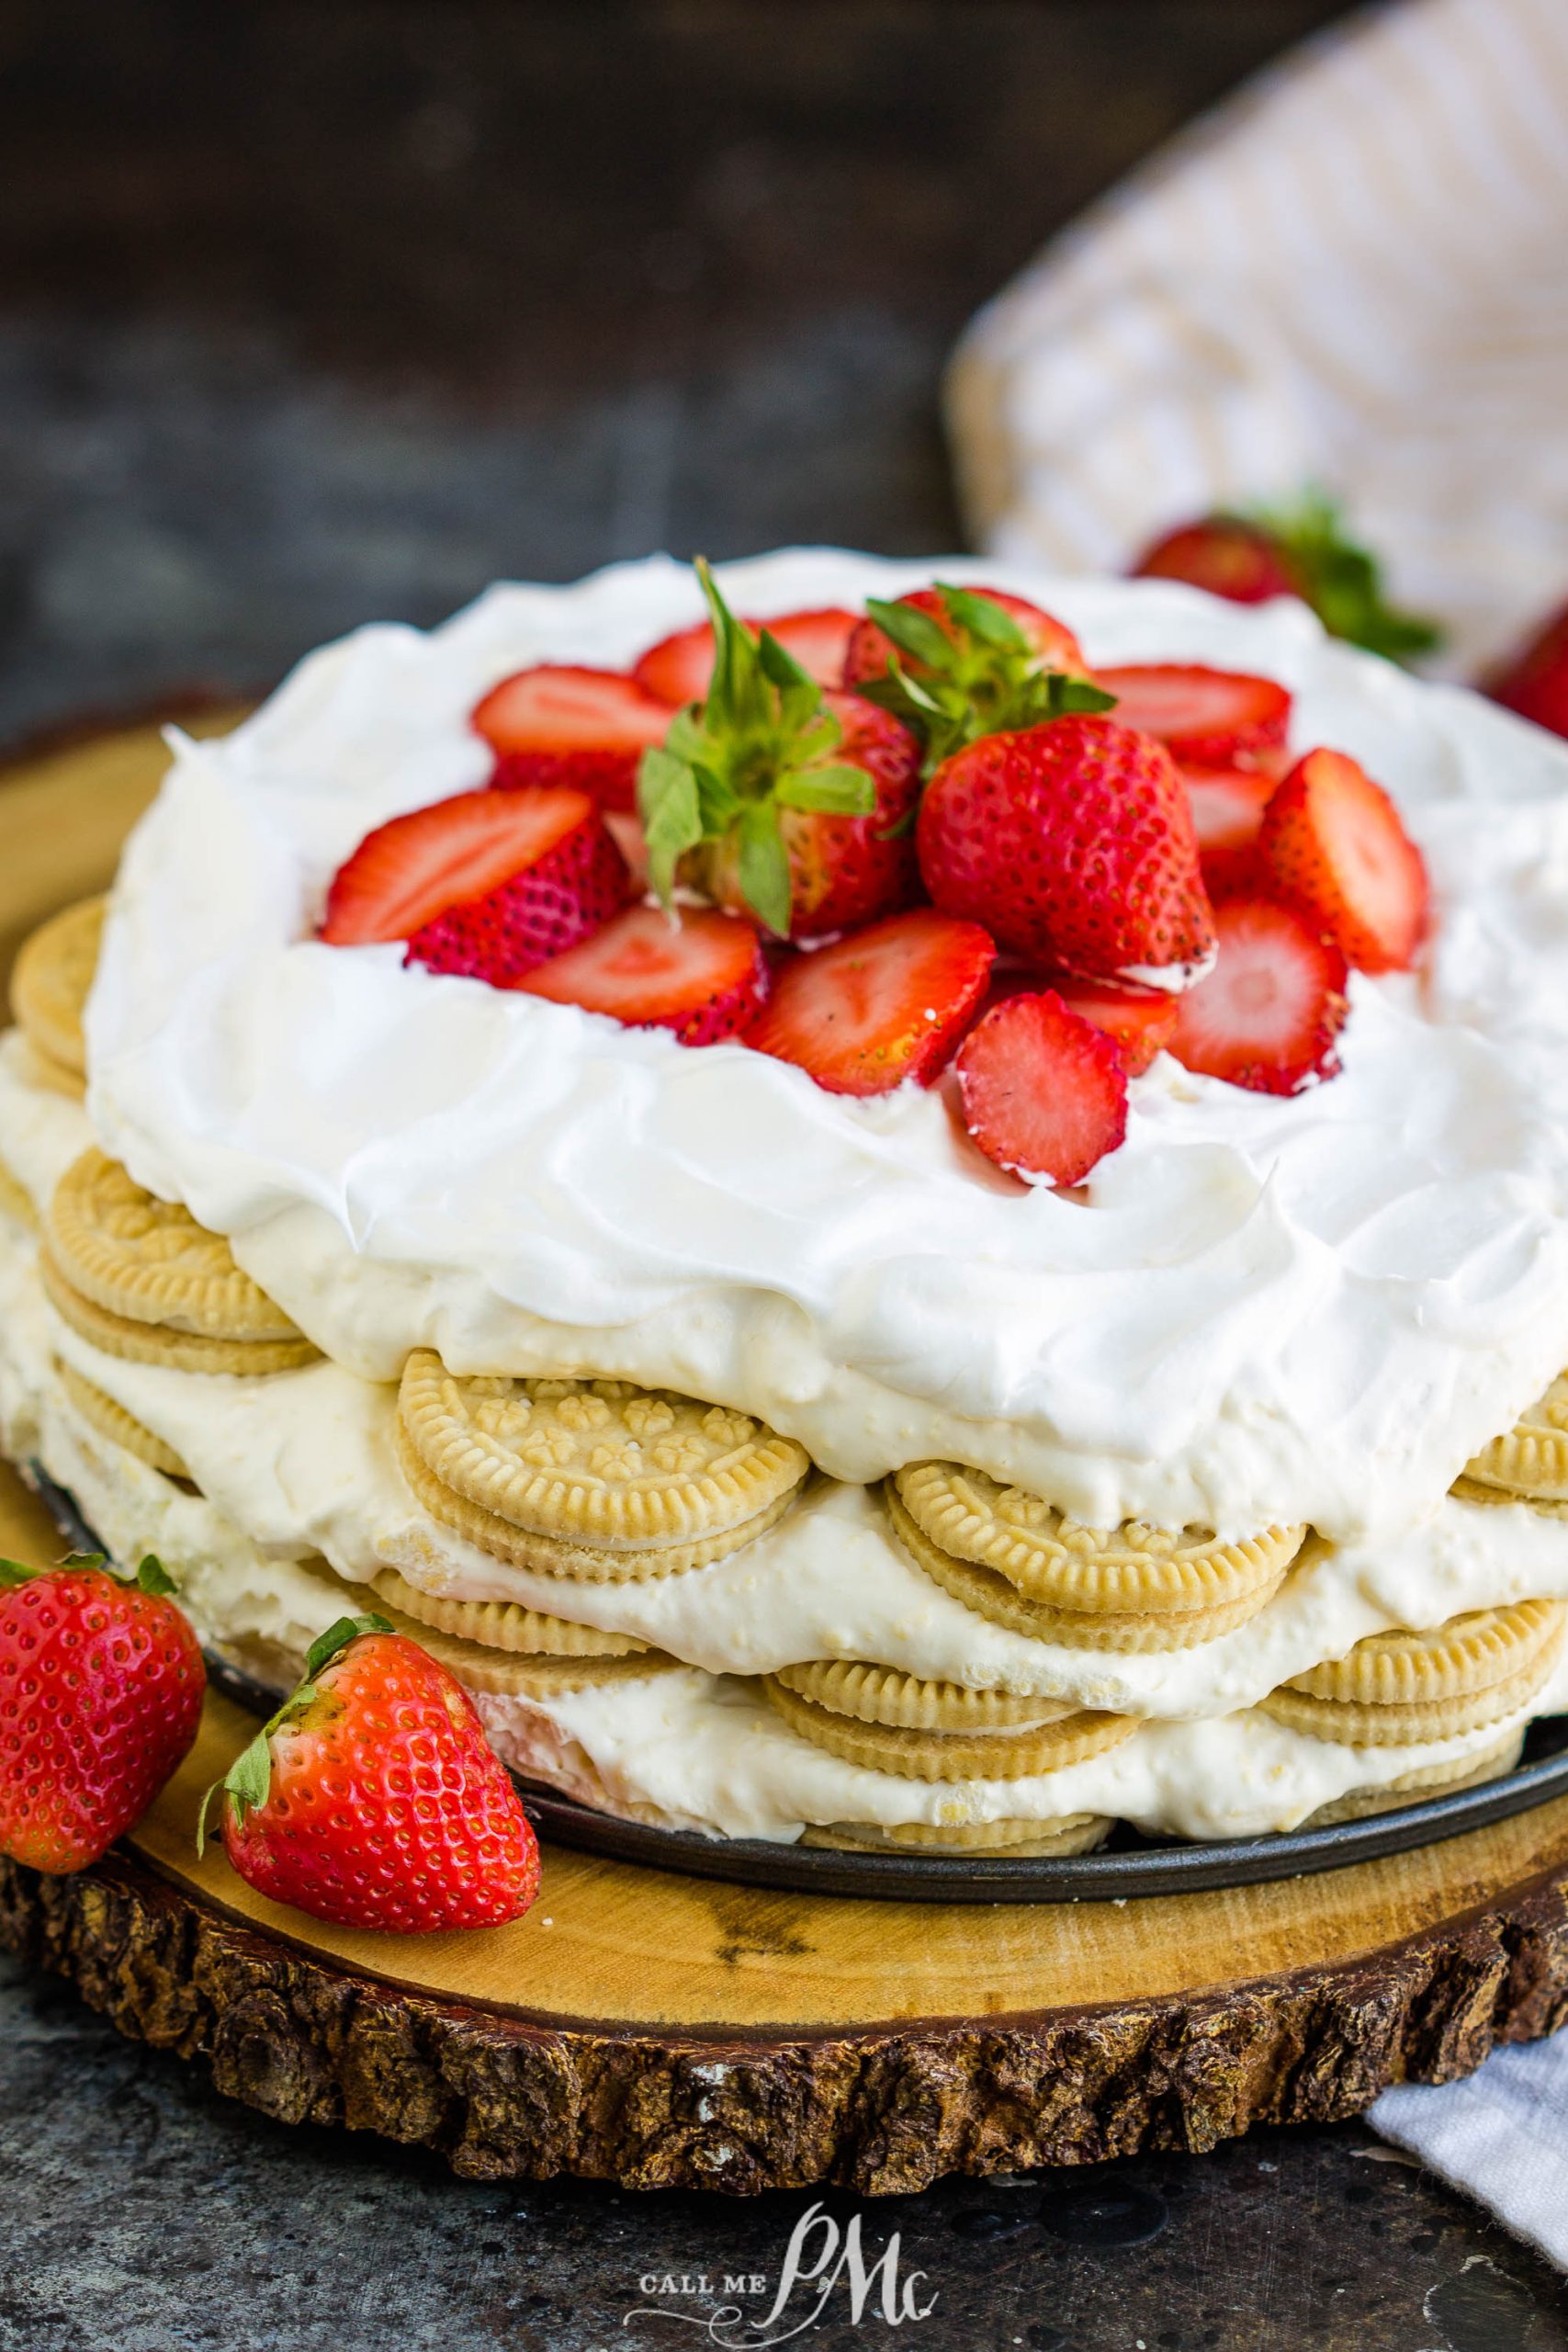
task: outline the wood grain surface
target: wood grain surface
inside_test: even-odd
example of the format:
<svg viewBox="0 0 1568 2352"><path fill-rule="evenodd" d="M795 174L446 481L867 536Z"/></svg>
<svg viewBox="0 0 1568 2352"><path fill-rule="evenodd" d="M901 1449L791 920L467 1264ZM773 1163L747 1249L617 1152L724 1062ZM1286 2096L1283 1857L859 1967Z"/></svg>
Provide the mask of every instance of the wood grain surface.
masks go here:
<svg viewBox="0 0 1568 2352"><path fill-rule="evenodd" d="M220 2087L286 2120L344 2121L439 2148L458 2170L484 2177L580 2173L637 2185L710 2186L739 2191L837 2179L869 2192L910 2190L946 2173L1093 2161L1143 2147L1207 2147L1260 2120L1321 2119L1358 2112L1391 2080L1440 2080L1470 2070L1497 2041L1539 2036L1568 2017L1568 1798L1428 1849L1304 1880L1148 1900L1050 1906L903 1905L731 1887L549 1848L538 1906L510 1928L405 1939L328 1928L253 1894L217 1849L195 1857L195 1806L254 1726L214 1693L193 1754L129 1841L95 1871L52 1882L7 1863L0 1872L0 1932L14 1948L68 1975L128 2033L207 2061ZM153 786L163 757L155 729L141 728L56 751L16 774L0 796L0 941L107 876L120 833ZM51 1522L11 1471L0 1468L0 1550L41 1560L60 1550Z"/></svg>

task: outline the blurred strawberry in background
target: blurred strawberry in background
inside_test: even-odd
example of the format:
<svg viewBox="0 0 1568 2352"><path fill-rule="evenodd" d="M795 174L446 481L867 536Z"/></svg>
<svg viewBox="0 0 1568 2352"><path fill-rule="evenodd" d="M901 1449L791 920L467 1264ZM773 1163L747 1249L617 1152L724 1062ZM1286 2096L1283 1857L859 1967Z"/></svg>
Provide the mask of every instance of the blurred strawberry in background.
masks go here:
<svg viewBox="0 0 1568 2352"><path fill-rule="evenodd" d="M1494 699L1541 727L1568 737L1568 605L1563 605L1516 658L1492 675L1484 688Z"/></svg>

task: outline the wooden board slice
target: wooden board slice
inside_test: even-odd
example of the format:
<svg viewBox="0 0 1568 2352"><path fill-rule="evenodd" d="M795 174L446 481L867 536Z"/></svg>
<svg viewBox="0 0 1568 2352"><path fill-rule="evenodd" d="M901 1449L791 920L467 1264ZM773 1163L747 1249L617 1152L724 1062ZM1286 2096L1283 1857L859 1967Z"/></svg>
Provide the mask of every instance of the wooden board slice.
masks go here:
<svg viewBox="0 0 1568 2352"><path fill-rule="evenodd" d="M542 1900L524 1922L480 1935L398 1939L329 1928L252 1894L215 1849L197 1863L192 1834L197 1795L254 1729L249 1716L212 1695L197 1750L129 1842L91 1871L55 1881L0 1861L0 1940L73 1980L124 2032L208 2064L220 2089L283 2121L342 2123L435 2149L469 2177L594 2177L637 2187L705 2187L740 2193L836 2180L864 2193L910 2192L943 2174L1097 2161L1144 2147L1204 2149L1259 2120L1325 2120L1358 2112L1393 2080L1446 2080L1472 2069L1497 2042L1532 2039L1568 2020L1568 1798L1431 1848L1302 1880L1114 1905L948 1906L768 1893L547 1849ZM63 752L0 793L0 944L105 878L118 829L149 794L162 754L145 731ZM61 1550L51 1521L8 1472L0 1471L0 1551L44 1560ZM75 825L85 847L79 867L62 851Z"/></svg>

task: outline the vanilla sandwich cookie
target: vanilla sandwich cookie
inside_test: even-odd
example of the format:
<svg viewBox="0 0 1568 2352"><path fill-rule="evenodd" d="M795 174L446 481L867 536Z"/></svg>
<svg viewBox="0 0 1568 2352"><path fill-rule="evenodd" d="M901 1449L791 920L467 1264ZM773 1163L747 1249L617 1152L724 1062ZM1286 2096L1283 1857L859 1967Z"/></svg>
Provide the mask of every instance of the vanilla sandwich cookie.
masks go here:
<svg viewBox="0 0 1568 2352"><path fill-rule="evenodd" d="M387 1617L394 1631L412 1639L453 1673L468 1690L491 1696L548 1699L595 1687L644 1679L680 1668L680 1660L651 1649L636 1655L527 1656L461 1637L424 1623L389 1602L378 1585L379 1613Z"/></svg>
<svg viewBox="0 0 1568 2352"><path fill-rule="evenodd" d="M11 981L12 1010L32 1049L50 1070L69 1078L80 1093L87 1067L82 1018L96 968L107 901L100 896L83 900L50 919L28 937L18 953Z"/></svg>
<svg viewBox="0 0 1568 2352"><path fill-rule="evenodd" d="M432 1351L419 1349L407 1361L399 1394L399 1455L414 1496L433 1515L499 1556L546 1573L615 1581L679 1572L725 1557L775 1523L796 1498L811 1468L804 1450L741 1412L616 1380L453 1375Z"/></svg>
<svg viewBox="0 0 1568 2352"><path fill-rule="evenodd" d="M1328 1826L1342 1822L1363 1818L1431 1798L1477 1786L1517 1768L1524 1744L1524 1731L1516 1731L1477 1758L1466 1758L1424 1767L1376 1787L1353 1792L1315 1810L1300 1826L1304 1829Z"/></svg>
<svg viewBox="0 0 1568 2352"><path fill-rule="evenodd" d="M890 1523L908 1556L924 1573L969 1610L1010 1632L1042 1642L1120 1654L1161 1652L1195 1646L1232 1631L1260 1612L1281 1587L1287 1570L1280 1566L1268 1581L1215 1606L1170 1611L1121 1612L1059 1608L1027 1598L1010 1578L993 1568L954 1556L929 1539L904 1507L897 1483L890 1481L884 1490Z"/></svg>
<svg viewBox="0 0 1568 2352"><path fill-rule="evenodd" d="M1426 1633L1395 1628L1362 1638L1343 1658L1324 1663L1292 1679L1288 1687L1328 1702L1382 1705L1417 1704L1478 1693L1517 1675L1549 1648L1555 1655L1568 1606L1557 1600L1531 1600L1463 1613Z"/></svg>
<svg viewBox="0 0 1568 2352"><path fill-rule="evenodd" d="M1016 1818L957 1825L910 1823L884 1828L873 1824L848 1823L807 1827L801 1842L807 1846L849 1851L941 1854L1021 1859L1070 1856L1092 1851L1101 1845L1114 1824L1109 1816L1084 1814L1038 1821Z"/></svg>
<svg viewBox="0 0 1568 2352"><path fill-rule="evenodd" d="M127 1361L201 1374L258 1376L295 1369L316 1360L320 1351L302 1336L269 1340L232 1340L141 1321L113 1313L86 1297L62 1274L46 1245L38 1251L38 1272L44 1294L63 1322L80 1337L105 1353Z"/></svg>
<svg viewBox="0 0 1568 2352"><path fill-rule="evenodd" d="M1536 1615L1529 1605L1473 1613L1495 1621L1491 1643L1442 1627L1427 1637L1432 1670L1422 1695L1390 1702L1320 1696L1312 1686L1325 1671L1332 1681L1336 1669L1315 1669L1269 1694L1259 1705L1274 1721L1314 1737L1358 1747L1381 1747L1416 1745L1455 1736L1515 1716L1550 1679L1562 1647L1564 1604L1535 1604ZM1401 1671L1422 1691L1416 1662L1423 1636L1406 1636L1397 1656ZM1387 1645L1391 1637L1379 1634L1372 1641Z"/></svg>
<svg viewBox="0 0 1568 2352"><path fill-rule="evenodd" d="M951 1462L925 1462L898 1471L892 1483L904 1511L928 1542L953 1558L992 1570L1035 1604L1076 1614L1174 1615L1219 1610L1273 1588L1305 1540L1305 1525L1272 1528L1233 1543L1199 1529L1165 1530L1131 1521L1111 1530L1085 1526L1027 1488L1004 1485L984 1473Z"/></svg>
<svg viewBox="0 0 1568 2352"><path fill-rule="evenodd" d="M179 1454L119 1404L58 1355L53 1359L53 1371L69 1403L97 1433L166 1476L189 1481L189 1475Z"/></svg>
<svg viewBox="0 0 1568 2352"><path fill-rule="evenodd" d="M656 1655L649 1644L637 1637L602 1631L511 1602L461 1600L429 1595L392 1568L384 1568L372 1578L372 1588L384 1603L426 1628L481 1647L525 1656L545 1656L567 1658L610 1658Z"/></svg>
<svg viewBox="0 0 1568 2352"><path fill-rule="evenodd" d="M535 1573L594 1583L622 1583L651 1579L688 1571L728 1556L778 1522L794 1503L795 1489L786 1490L750 1521L692 1543L637 1549L616 1549L560 1540L519 1526L450 1488L430 1470L400 1418L394 1427L395 1453L405 1483L415 1502L433 1519L499 1560Z"/></svg>
<svg viewBox="0 0 1568 2352"><path fill-rule="evenodd" d="M1568 1373L1555 1379L1541 1396L1524 1412L1511 1430L1495 1439L1466 1464L1465 1481L1528 1501L1568 1502Z"/></svg>
<svg viewBox="0 0 1568 2352"><path fill-rule="evenodd" d="M82 1297L114 1317L175 1332L245 1344L300 1340L296 1324L235 1262L227 1239L200 1227L184 1205L161 1200L136 1182L123 1167L92 1146L62 1174L51 1198L47 1222L49 1246L57 1270Z"/></svg>
<svg viewBox="0 0 1568 2352"><path fill-rule="evenodd" d="M35 1087L79 1102L85 1099L85 1079L81 1073L60 1062L28 1041L24 1040L26 1046L25 1070L28 1082Z"/></svg>
<svg viewBox="0 0 1568 2352"><path fill-rule="evenodd" d="M1077 1711L1073 1704L917 1677L895 1668L856 1661L815 1660L779 1668L775 1679L798 1696L831 1713L894 1728L938 1732L982 1734L1051 1722Z"/></svg>
<svg viewBox="0 0 1568 2352"><path fill-rule="evenodd" d="M761 1677L761 1689L791 1731L840 1760L862 1768L926 1781L1020 1779L1055 1771L1120 1745L1138 1729L1137 1719L1094 1712L1048 1713L1027 1724L985 1732L953 1734L893 1726L836 1713L800 1696L776 1675Z"/></svg>
<svg viewBox="0 0 1568 2352"><path fill-rule="evenodd" d="M0 1159L0 1213L28 1231L37 1230L38 1219L31 1195L4 1161Z"/></svg>

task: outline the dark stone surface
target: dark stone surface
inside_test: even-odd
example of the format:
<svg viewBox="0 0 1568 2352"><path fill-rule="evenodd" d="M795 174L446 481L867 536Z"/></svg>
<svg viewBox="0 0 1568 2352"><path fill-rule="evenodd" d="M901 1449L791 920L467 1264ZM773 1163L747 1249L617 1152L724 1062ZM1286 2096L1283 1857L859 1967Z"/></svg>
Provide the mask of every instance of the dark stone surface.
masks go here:
<svg viewBox="0 0 1568 2352"><path fill-rule="evenodd" d="M708 2343L706 2332L667 2317L622 2322L641 2302L690 2323L728 2304L757 2321L773 2304L792 2229L815 2200L845 2230L858 2212L869 2267L897 2232L899 2278L930 2316L886 2328L878 2278L857 2328L846 2274L802 2341L835 2352L890 2342L918 2352L1558 2352L1568 2344L1568 2301L1547 2268L1465 2203L1358 2128L1257 2132L1202 2159L1145 2158L1077 2174L943 2185L919 2196L863 2202L838 2193L775 2195L742 2203L671 2192L640 2197L575 2186L495 2188L457 2182L440 2165L362 2136L276 2125L215 2096L198 2070L124 2041L55 1982L29 1980L0 1960L0 2352L601 2352L601 2347ZM819 2290L802 2281L779 2330L807 2319ZM765 2279L764 2288L726 2295L725 2276ZM760 2333L741 2324L716 2340L756 2345ZM677 2291L642 2293L649 2276ZM824 2250L814 2234L804 2268Z"/></svg>
<svg viewBox="0 0 1568 2352"><path fill-rule="evenodd" d="M263 684L311 642L373 615L431 621L502 571L555 579L662 545L724 555L815 536L899 552L955 539L936 406L940 362L963 317L1057 225L1224 86L1338 9L1324 0L736 0L618 6L593 0L5 0L0 27L0 734L187 683ZM623 2321L648 2274L765 2277L745 2314L767 2309L802 2196L740 2205L569 2188L490 2190L364 2138L282 2129L217 2098L197 2073L120 2040L62 1988L0 1967L0 2352L359 2352L360 2346L554 2352L708 2339L691 2325ZM1462 2201L1353 2128L1258 2134L1201 2160L1150 2159L1054 2184L963 2184L863 2209L868 2257L895 2232L934 2310L893 2335L931 2352L1549 2352L1568 2343L1559 2282ZM840 2286L808 2341L846 2350L887 2335L875 2294L858 2328ZM653 2299L689 2321L712 2308L701 2293Z"/></svg>

